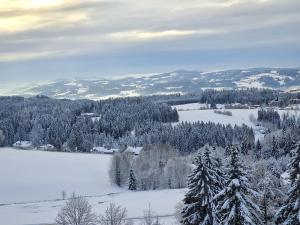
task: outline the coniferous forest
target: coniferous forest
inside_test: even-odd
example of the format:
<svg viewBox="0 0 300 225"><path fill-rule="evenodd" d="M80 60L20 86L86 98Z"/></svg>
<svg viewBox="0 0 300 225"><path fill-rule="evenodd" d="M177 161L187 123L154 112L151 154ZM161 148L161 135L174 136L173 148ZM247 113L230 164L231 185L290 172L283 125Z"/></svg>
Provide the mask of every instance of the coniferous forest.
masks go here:
<svg viewBox="0 0 300 225"><path fill-rule="evenodd" d="M268 90L247 89L243 90L218 91L208 90L195 94L122 98L96 101L81 99L83 100L54 99L43 96L29 97L0 97L0 142L0 146L14 146L25 141L32 143L32 148L40 149L44 145L52 145L51 151L94 153L93 148L117 149L111 159L109 173L111 183L134 192L152 190L186 188L187 192L177 212L178 223L186 225L223 225L299 224L300 202L299 182L300 174L299 162L300 120L297 114L279 113L278 108L289 107L291 102L300 97L297 95ZM198 122L179 122L179 113L173 105L201 102L213 110L221 104L228 109L237 109L258 108L256 118L251 118L253 123L264 128L263 137L257 138L255 129L246 125L235 126L212 122L202 122L200 117ZM127 151L128 147L142 149L136 154ZM63 215L58 214L58 224L62 224ZM69 201L77 201L75 194ZM233 116L225 114L221 116Z"/></svg>

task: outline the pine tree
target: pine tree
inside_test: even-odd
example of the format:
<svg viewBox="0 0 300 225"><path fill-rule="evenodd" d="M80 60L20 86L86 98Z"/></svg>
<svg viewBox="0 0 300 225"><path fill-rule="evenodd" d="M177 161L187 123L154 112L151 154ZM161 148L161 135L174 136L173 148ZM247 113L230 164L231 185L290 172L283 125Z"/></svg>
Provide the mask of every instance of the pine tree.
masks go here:
<svg viewBox="0 0 300 225"><path fill-rule="evenodd" d="M215 200L218 201L217 211L217 215L220 220L220 224L225 225L255 225L262 224L259 217L260 211L259 207L254 203L252 201L249 196L255 192L250 189L248 181L243 170L243 166L239 163L238 152L236 148L234 148L231 153L231 158L229 175L229 179L225 188L215 196Z"/></svg>
<svg viewBox="0 0 300 225"><path fill-rule="evenodd" d="M278 146L275 136L273 136L272 141L272 149L271 156L272 156L276 159L278 159L279 155L278 148Z"/></svg>
<svg viewBox="0 0 300 225"><path fill-rule="evenodd" d="M248 146L248 144L246 140L243 140L241 144L241 153L245 155L249 154L248 153L248 149L249 151Z"/></svg>
<svg viewBox="0 0 300 225"><path fill-rule="evenodd" d="M137 190L136 184L136 180L135 175L133 169L130 169L129 176L129 180L128 189L131 190Z"/></svg>
<svg viewBox="0 0 300 225"><path fill-rule="evenodd" d="M210 158L208 148L205 153L205 159L203 163L200 153L197 157L195 162L196 166L192 173L189 177L189 185L188 183L189 190L185 197L183 201L185 205L182 212L182 224L187 225L215 225L219 223L215 214L215 206L213 200L214 195L220 191L222 187L222 182L224 179L219 172L213 169L213 164Z"/></svg>
<svg viewBox="0 0 300 225"><path fill-rule="evenodd" d="M262 212L262 220L265 225L272 224L278 205L282 204L282 200L283 200L285 195L284 190L284 185L282 185L281 179L276 177L269 171L268 165L265 161L261 161L255 164L255 170L253 171L253 175L251 179L252 181L252 188L260 193L256 200L260 207Z"/></svg>
<svg viewBox="0 0 300 225"><path fill-rule="evenodd" d="M261 158L262 154L261 151L262 147L260 142L259 139L258 139L256 143L255 150L255 154L256 158L259 158L257 159Z"/></svg>
<svg viewBox="0 0 300 225"><path fill-rule="evenodd" d="M279 209L276 216L276 224L291 225L300 224L300 144L298 144L298 146L295 152L294 153L290 166L290 174L291 186L287 200L284 206Z"/></svg>

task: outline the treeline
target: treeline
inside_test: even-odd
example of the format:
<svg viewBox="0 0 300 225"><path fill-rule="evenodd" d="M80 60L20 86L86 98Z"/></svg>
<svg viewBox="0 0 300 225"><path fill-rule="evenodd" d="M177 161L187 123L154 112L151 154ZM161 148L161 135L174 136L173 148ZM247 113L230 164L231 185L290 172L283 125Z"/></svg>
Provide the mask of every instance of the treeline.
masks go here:
<svg viewBox="0 0 300 225"><path fill-rule="evenodd" d="M281 127L281 119L279 114L276 110L272 109L264 109L262 108L258 110L258 115L257 119L259 122L270 123L276 127L279 128Z"/></svg>
<svg viewBox="0 0 300 225"><path fill-rule="evenodd" d="M264 224L300 224L300 220L299 216L300 208L299 202L300 198L300 182L299 178L300 174L300 146L298 146L293 153L288 170L289 178L289 182L281 180L281 177L274 174L274 168L270 167L269 162L260 161L250 163L248 159L243 161L239 156L241 152L236 148L232 148L228 160L224 162L225 167L214 162L209 149L203 153L199 153L195 161L195 168L189 177L188 186L188 191L184 198L181 213L180 223L185 225L196 224L251 224L255 225Z"/></svg>
<svg viewBox="0 0 300 225"><path fill-rule="evenodd" d="M119 140L119 143L127 143L131 146L143 146L146 144L167 144L175 148L182 154L189 154L196 151L200 148L207 144L223 147L230 146L234 143L246 142L248 146L254 146L254 134L253 129L245 125L241 126L235 126L218 124L211 122L206 123L202 122L183 122L176 125L172 124L152 123L141 124L135 128L134 135L125 136Z"/></svg>
<svg viewBox="0 0 300 225"><path fill-rule="evenodd" d="M134 127L143 123L159 123L174 122L178 121L178 116L177 111L166 104L158 104L148 99L141 98L126 98L120 99L99 101L83 100L77 100L73 101L64 99L61 100L53 99L43 96L38 96L33 98L13 97L1 97L0 102L1 106L0 111L0 129L3 133L4 139L0 145L5 146L10 146L17 141L21 140L32 141L35 147L44 144L52 144L57 150L86 151L90 151L91 147L104 137L110 139L114 140L127 135L134 130Z"/></svg>
<svg viewBox="0 0 300 225"><path fill-rule="evenodd" d="M277 98L279 94L278 91L266 89L243 89L241 90L207 90L202 92L200 96L200 103L227 104L236 103L245 104L258 105L267 104L271 101Z"/></svg>
<svg viewBox="0 0 300 225"><path fill-rule="evenodd" d="M123 148L126 146L143 146L147 144L167 144L179 150L180 153L187 154L196 150L208 143L214 145L223 147L234 142L239 142L246 140L250 145L254 146L254 137L253 130L246 126L238 127L226 126L219 124L198 122L194 123L182 123L174 126L170 123L178 121L178 112L167 104L157 102L158 96L153 97L155 101L149 97L145 98L141 97L133 98L112 99L100 101L82 100L77 100L73 101L64 99L63 100L51 99L44 96L38 96L33 98L11 97L4 97L0 98L0 103L3 107L0 110L0 130L2 131L4 138L0 145L5 146L9 146L18 141L31 141L35 147L47 144L53 145L58 151L73 151L88 152L95 146L103 146L107 148Z"/></svg>
<svg viewBox="0 0 300 225"><path fill-rule="evenodd" d="M300 141L300 117L296 114L290 114L286 113L280 116L278 112L272 109L260 109L258 112L258 121L268 128L267 134L265 134L264 139L260 141L258 140L254 149L256 153L257 157L268 158L273 157L277 159L283 156L291 155L291 149L295 148L296 143Z"/></svg>
<svg viewBox="0 0 300 225"><path fill-rule="evenodd" d="M214 105L217 104L231 104L236 103L252 105L264 105L273 104L276 106L283 107L292 104L300 102L300 93L296 93L282 92L277 90L265 89L260 89L253 88L249 89L243 89L221 90L217 90L211 89L199 91L198 93L187 94L185 95L158 96L160 102L165 102L171 105L183 104L192 103L206 103ZM155 95L149 98L155 98Z"/></svg>

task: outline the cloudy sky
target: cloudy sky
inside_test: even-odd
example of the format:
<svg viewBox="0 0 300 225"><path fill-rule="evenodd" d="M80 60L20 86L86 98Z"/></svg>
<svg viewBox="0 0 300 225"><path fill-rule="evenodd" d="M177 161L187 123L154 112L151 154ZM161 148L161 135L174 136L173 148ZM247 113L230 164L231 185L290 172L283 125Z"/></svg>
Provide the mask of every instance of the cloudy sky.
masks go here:
<svg viewBox="0 0 300 225"><path fill-rule="evenodd" d="M231 68L260 67L287 67L300 66L300 0L295 0L0 0L0 82L2 87L22 82L36 82L75 77L108 77L132 74L163 72L179 69L211 70Z"/></svg>

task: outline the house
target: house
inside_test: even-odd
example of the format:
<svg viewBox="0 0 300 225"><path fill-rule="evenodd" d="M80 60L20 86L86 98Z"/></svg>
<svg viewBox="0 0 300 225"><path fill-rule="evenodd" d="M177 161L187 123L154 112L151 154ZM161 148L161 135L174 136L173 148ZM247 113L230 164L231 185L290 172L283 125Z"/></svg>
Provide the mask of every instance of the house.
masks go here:
<svg viewBox="0 0 300 225"><path fill-rule="evenodd" d="M55 151L56 149L53 145L49 144L48 144L44 145L40 146L39 145L38 150L49 151Z"/></svg>
<svg viewBox="0 0 300 225"><path fill-rule="evenodd" d="M99 147L93 147L91 151L91 152L101 154L113 154L117 152L119 152L119 150L117 149L107 149L103 147L97 146Z"/></svg>
<svg viewBox="0 0 300 225"><path fill-rule="evenodd" d="M135 155L139 155L141 150L142 150L143 147L128 147L122 152L129 153Z"/></svg>
<svg viewBox="0 0 300 225"><path fill-rule="evenodd" d="M19 149L23 149L27 150L29 149L33 149L33 145L32 142L28 141L18 141L14 143L13 146L15 148Z"/></svg>

